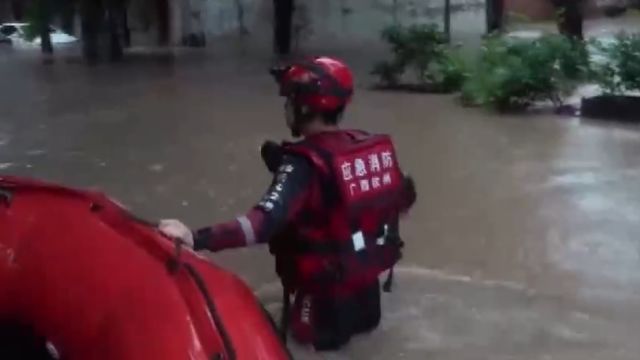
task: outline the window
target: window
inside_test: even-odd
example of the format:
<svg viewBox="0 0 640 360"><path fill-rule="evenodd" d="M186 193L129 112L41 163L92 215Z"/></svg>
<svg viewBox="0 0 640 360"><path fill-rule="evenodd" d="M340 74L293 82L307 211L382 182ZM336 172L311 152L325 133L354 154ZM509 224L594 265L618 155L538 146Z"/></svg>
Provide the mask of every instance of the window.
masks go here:
<svg viewBox="0 0 640 360"><path fill-rule="evenodd" d="M8 37L16 33L18 30L15 26L11 25L7 25L0 27L0 34L2 34L4 36Z"/></svg>

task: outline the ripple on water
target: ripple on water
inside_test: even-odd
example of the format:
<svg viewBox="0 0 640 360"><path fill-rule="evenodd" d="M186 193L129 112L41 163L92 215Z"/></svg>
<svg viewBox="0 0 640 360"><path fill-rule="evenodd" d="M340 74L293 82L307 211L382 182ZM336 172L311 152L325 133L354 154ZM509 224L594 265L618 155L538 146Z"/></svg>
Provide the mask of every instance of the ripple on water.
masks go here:
<svg viewBox="0 0 640 360"><path fill-rule="evenodd" d="M503 358L538 359L546 353L555 359L565 359L567 349L578 351L597 351L602 354L617 354L620 349L633 350L627 326L591 313L587 313L565 301L545 296L517 283L483 280L415 267L399 267L396 272L397 281L393 293L383 295L383 319L380 327L370 334L354 337L347 347L336 353L319 355L290 342L291 349L296 359L392 359L396 358L415 359L435 358L458 359L492 359ZM277 320L281 311L280 300L280 289L278 283L268 283L259 288L256 293Z"/></svg>
<svg viewBox="0 0 640 360"><path fill-rule="evenodd" d="M0 146L5 146L9 144L11 140L11 138L10 136L6 134L0 133Z"/></svg>

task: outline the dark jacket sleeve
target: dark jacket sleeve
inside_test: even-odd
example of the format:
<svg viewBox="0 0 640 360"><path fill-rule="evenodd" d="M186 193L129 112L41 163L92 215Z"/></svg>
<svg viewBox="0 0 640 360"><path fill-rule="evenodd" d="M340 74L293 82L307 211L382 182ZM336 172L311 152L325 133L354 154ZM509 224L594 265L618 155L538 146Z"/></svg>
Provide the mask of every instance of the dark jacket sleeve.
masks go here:
<svg viewBox="0 0 640 360"><path fill-rule="evenodd" d="M406 213L415 203L417 198L417 194L415 186L415 182L411 176L405 174L403 180L402 191L401 189L400 200L399 208L402 213Z"/></svg>
<svg viewBox="0 0 640 360"><path fill-rule="evenodd" d="M205 249L216 251L231 248L235 248L268 242L272 236L289 223L293 221L302 208L307 198L312 176L312 169L307 160L301 157L289 155L284 155L280 165L274 175L273 181L259 203L246 213L231 221L200 229L194 232L194 246L196 250Z"/></svg>

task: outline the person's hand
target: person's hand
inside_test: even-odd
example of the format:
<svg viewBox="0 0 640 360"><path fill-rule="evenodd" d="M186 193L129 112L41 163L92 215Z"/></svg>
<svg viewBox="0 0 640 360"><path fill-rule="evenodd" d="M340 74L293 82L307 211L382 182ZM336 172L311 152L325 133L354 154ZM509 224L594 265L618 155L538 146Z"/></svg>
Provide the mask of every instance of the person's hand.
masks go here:
<svg viewBox="0 0 640 360"><path fill-rule="evenodd" d="M185 224L178 220L172 219L166 219L160 221L158 229L161 233L170 238L175 239L182 241L182 243L190 248L193 248L194 242L193 234L189 228Z"/></svg>
<svg viewBox="0 0 640 360"><path fill-rule="evenodd" d="M275 173L281 164L283 156L283 150L281 145L273 141L267 140L261 145L260 150L261 156L268 169L271 173Z"/></svg>

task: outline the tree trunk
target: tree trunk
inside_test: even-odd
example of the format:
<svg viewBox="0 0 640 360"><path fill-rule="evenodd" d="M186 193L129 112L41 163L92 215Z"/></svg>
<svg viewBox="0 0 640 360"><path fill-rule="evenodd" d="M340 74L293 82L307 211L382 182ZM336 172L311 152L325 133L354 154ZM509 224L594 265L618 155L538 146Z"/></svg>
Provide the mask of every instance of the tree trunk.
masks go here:
<svg viewBox="0 0 640 360"><path fill-rule="evenodd" d="M158 45L165 46L169 44L170 31L169 8L169 4L168 0L156 0L156 5L158 24Z"/></svg>
<svg viewBox="0 0 640 360"><path fill-rule="evenodd" d="M444 32L448 42L452 41L451 40L451 0L445 0L444 9L444 20L443 18L444 26Z"/></svg>
<svg viewBox="0 0 640 360"><path fill-rule="evenodd" d="M81 13L82 42L83 48L83 55L87 64L94 64L98 62L99 58L99 36L102 20L102 5L100 0L83 0L82 4Z"/></svg>
<svg viewBox="0 0 640 360"><path fill-rule="evenodd" d="M583 25L584 17L582 4L582 0L552 0L553 3L557 10L557 14L558 29L560 33L569 37L583 40L584 36Z"/></svg>
<svg viewBox="0 0 640 360"><path fill-rule="evenodd" d="M41 41L41 50L43 54L49 55L53 54L53 48L51 40L50 32L51 14L51 7L50 0L39 0L39 8L38 31Z"/></svg>
<svg viewBox="0 0 640 360"><path fill-rule="evenodd" d="M487 5L487 32L491 34L491 33L498 32L502 31L503 27L504 13L504 0L487 0L486 7Z"/></svg>
<svg viewBox="0 0 640 360"><path fill-rule="evenodd" d="M120 40L120 36L118 16L121 13L119 7L118 1L112 1L107 12L107 23L109 43L109 61L113 62L121 60L123 56L123 51L122 44Z"/></svg>
<svg viewBox="0 0 640 360"><path fill-rule="evenodd" d="M48 54L49 55L53 54L53 48L51 40L50 33L48 26L47 27L43 27L40 32L41 42L41 49L44 54Z"/></svg>
<svg viewBox="0 0 640 360"><path fill-rule="evenodd" d="M122 15L123 39L123 43L124 47L128 47L127 48L131 46L131 32L129 26L128 16L128 12L126 4L124 5L122 9Z"/></svg>
<svg viewBox="0 0 640 360"><path fill-rule="evenodd" d="M291 47L292 23L294 6L294 0L274 0L274 44L276 53L280 55L285 55L290 53Z"/></svg>

